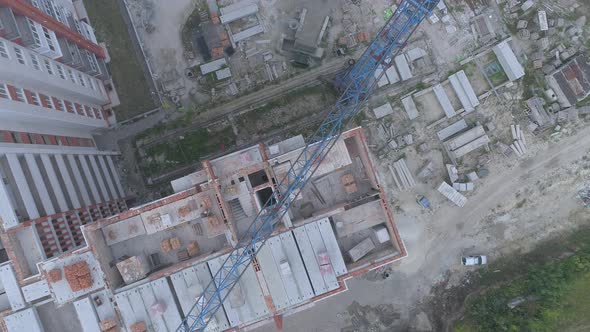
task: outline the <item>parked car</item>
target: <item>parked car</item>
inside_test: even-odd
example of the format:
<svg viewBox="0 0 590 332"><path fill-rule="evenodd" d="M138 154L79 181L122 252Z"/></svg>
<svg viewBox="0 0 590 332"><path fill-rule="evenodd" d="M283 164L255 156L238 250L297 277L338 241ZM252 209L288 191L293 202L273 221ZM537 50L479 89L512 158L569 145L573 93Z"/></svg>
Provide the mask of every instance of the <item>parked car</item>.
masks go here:
<svg viewBox="0 0 590 332"><path fill-rule="evenodd" d="M475 255L471 256L462 256L461 261L462 265L468 266L481 265L485 265L487 262L487 256L483 255Z"/></svg>

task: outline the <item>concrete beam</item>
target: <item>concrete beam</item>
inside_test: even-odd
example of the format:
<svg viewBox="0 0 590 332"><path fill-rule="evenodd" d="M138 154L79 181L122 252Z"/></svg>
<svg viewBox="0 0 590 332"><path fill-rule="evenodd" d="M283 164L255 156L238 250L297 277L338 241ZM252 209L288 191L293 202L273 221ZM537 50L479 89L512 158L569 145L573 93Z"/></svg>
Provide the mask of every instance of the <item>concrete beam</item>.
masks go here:
<svg viewBox="0 0 590 332"><path fill-rule="evenodd" d="M112 155L107 155L106 158L109 167L113 176L120 197L125 197L126 195L120 180L119 175L112 159Z"/></svg>
<svg viewBox="0 0 590 332"><path fill-rule="evenodd" d="M2 173L2 169L0 169L0 218L2 221L4 228L6 229L17 226L19 223L18 217L13 206L14 202L11 202L9 191L3 180L4 174Z"/></svg>
<svg viewBox="0 0 590 332"><path fill-rule="evenodd" d="M114 199L109 194L105 185L105 180L101 173L96 160L96 156L90 155L88 157L90 164L96 177L95 179L97 183L98 181L100 192L103 198L103 202L108 201Z"/></svg>
<svg viewBox="0 0 590 332"><path fill-rule="evenodd" d="M60 173L66 187L66 191L74 209L78 209L82 207L75 188L71 177L66 165L63 155L54 155Z"/></svg>
<svg viewBox="0 0 590 332"><path fill-rule="evenodd" d="M95 157L98 159L99 165L105 177L105 179L112 197L114 199L120 198L120 197L116 189L111 176L107 167L105 160L105 156L99 156L101 155Z"/></svg>
<svg viewBox="0 0 590 332"><path fill-rule="evenodd" d="M69 210L65 196L63 191L52 163L49 155L45 154L41 154L40 156L52 188L51 188L56 198L59 208L59 212L64 212Z"/></svg>
<svg viewBox="0 0 590 332"><path fill-rule="evenodd" d="M94 203L98 203L102 202L102 199L98 191L98 190L93 174L91 173L89 165L87 160L85 156L81 155L79 156L78 156L80 163L82 167L82 170L87 180L94 202Z"/></svg>
<svg viewBox="0 0 590 332"><path fill-rule="evenodd" d="M118 155L121 153L114 151L100 151L95 148L87 147L61 146L50 145L28 144L0 143L0 150L6 153L21 154L30 153L41 154L39 153L57 154L68 155L66 154L83 155Z"/></svg>
<svg viewBox="0 0 590 332"><path fill-rule="evenodd" d="M67 155L68 160L71 168L74 174L74 178L77 184L81 194L84 202L86 206L92 205L93 201L90 196L88 192L92 192L93 197L95 191L97 196L96 188L92 189L87 188L84 182L78 165L76 162L74 155ZM88 166L81 158L80 162L83 169L85 164L88 171Z"/></svg>
<svg viewBox="0 0 590 332"><path fill-rule="evenodd" d="M25 159L33 180L43 207L45 211L46 215L52 215L56 213L55 209L51 201L48 190L46 186L39 168L34 155L32 154L25 154Z"/></svg>
<svg viewBox="0 0 590 332"><path fill-rule="evenodd" d="M12 173L15 179L18 190L23 202L28 215L29 219L35 219L40 217L40 215L36 205L32 194L24 174L20 163L17 154L6 154L7 160Z"/></svg>

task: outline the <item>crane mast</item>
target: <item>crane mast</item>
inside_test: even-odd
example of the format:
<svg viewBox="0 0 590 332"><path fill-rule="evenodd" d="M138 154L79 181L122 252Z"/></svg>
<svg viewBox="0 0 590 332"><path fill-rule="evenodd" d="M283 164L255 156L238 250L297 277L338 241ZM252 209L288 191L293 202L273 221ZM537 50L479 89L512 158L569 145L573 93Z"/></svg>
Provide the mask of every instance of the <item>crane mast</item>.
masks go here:
<svg viewBox="0 0 590 332"><path fill-rule="evenodd" d="M301 190L307 183L336 142L342 131L351 118L360 112L368 100L378 80L374 75L379 66L390 66L393 58L405 45L410 36L425 17L429 16L439 0L402 0L397 9L360 58L343 74L337 77L335 85L342 93L335 106L329 113L291 166L287 174L277 186L272 198L266 202L234 249L228 256L181 323L177 330L182 332L203 331L212 317L219 309L261 247L271 235L275 227L287 212Z"/></svg>

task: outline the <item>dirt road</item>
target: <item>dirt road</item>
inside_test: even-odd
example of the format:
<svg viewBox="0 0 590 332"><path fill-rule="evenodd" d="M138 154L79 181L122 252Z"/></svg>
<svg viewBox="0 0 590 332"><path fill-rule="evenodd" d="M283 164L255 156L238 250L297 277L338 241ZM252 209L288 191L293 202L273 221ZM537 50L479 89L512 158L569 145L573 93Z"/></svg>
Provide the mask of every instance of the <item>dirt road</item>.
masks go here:
<svg viewBox="0 0 590 332"><path fill-rule="evenodd" d="M518 162L514 159L510 168L494 172L494 167L490 166L491 174L478 184L479 188L463 209L451 205L443 200L433 191L428 193L439 207L433 215L420 211L414 201L415 192L398 195L403 212L395 215L400 232L410 255L389 267L389 277L384 280L378 272L348 282L348 292L316 304L314 308L284 318L284 332L303 331L429 331L433 329L428 317L420 305L429 295L432 286L448 278L450 284L457 283L467 269L459 264L459 255L471 253L486 253L492 258L529 248L542 239L588 221L589 212L581 207L575 197L576 186L582 183L590 174L590 163L587 155L590 150L590 128L585 128L557 143L537 143L537 155ZM275 331L272 323L256 331Z"/></svg>

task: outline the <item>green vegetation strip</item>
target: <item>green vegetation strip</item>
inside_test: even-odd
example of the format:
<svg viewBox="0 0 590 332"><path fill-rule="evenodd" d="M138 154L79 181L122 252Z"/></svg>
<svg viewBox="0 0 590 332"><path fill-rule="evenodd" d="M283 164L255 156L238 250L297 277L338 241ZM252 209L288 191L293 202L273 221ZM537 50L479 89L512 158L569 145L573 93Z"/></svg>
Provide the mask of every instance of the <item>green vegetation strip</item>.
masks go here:
<svg viewBox="0 0 590 332"><path fill-rule="evenodd" d="M327 110L327 107L332 107L333 102L336 100L334 92L325 84L302 88L269 102L264 105L253 110L242 114L236 118L237 127L250 134L259 134L263 125L265 131L275 130L310 116ZM296 109L299 103L311 98L315 101L305 109ZM284 112L289 109L293 111Z"/></svg>
<svg viewBox="0 0 590 332"><path fill-rule="evenodd" d="M172 140L150 147L145 150L145 156L141 164L144 175L149 176L159 175L169 172L186 165L197 162L203 158L218 151L222 151L231 146L235 145L235 136L230 125L221 130L212 132L206 129L199 129L189 133L176 140Z"/></svg>
<svg viewBox="0 0 590 332"><path fill-rule="evenodd" d="M489 282L497 278L493 275L510 274L514 271L507 270L493 271L492 267L481 270L480 281L484 285L488 283L488 290L468 301L464 320L455 324L455 331L465 332L471 331L590 331L590 270L590 231L586 230L574 236L574 240L564 245L576 248L575 252L569 252L559 258L542 263L532 263L528 258L520 261L521 267L513 267L522 270L520 274L512 275L510 280ZM508 304L516 299L521 299L523 302L511 309ZM549 247L544 252L549 252L553 248ZM558 244L555 249L561 249Z"/></svg>
<svg viewBox="0 0 590 332"><path fill-rule="evenodd" d="M117 92L121 103L115 110L119 121L125 120L151 110L156 107L146 82L146 77L135 52L127 26L122 16L118 0L86 0L84 3L98 39L106 43L111 59L109 65Z"/></svg>

